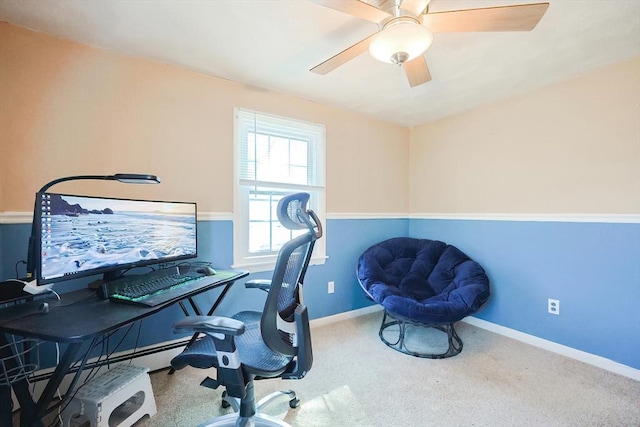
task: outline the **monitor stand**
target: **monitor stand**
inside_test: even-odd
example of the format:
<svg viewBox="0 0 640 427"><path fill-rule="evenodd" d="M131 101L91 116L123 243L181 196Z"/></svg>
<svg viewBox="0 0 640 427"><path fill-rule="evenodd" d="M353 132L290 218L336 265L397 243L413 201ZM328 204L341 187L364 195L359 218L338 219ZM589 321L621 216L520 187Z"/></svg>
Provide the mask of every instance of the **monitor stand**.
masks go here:
<svg viewBox="0 0 640 427"><path fill-rule="evenodd" d="M99 299L109 299L109 292L108 283L121 277L123 273L122 270L114 270L116 271L105 272L102 279L97 280L89 284L89 289L96 289L96 294Z"/></svg>

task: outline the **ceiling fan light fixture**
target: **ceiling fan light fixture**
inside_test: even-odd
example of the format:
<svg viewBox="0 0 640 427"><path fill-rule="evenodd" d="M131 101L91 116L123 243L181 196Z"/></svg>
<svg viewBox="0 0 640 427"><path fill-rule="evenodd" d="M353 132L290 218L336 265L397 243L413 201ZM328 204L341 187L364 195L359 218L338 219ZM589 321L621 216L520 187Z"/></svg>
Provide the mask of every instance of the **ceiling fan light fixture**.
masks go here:
<svg viewBox="0 0 640 427"><path fill-rule="evenodd" d="M424 53L431 45L433 41L433 34L425 27L420 24L416 19L409 17L398 17L386 23L382 30L374 36L369 45L369 53L376 59L382 62L400 64L411 60Z"/></svg>

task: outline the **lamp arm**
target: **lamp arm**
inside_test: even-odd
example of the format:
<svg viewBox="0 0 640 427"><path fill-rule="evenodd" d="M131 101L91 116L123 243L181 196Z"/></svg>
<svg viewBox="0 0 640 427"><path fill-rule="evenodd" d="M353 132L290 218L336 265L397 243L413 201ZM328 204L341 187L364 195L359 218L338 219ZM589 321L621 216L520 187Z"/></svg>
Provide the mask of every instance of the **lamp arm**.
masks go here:
<svg viewBox="0 0 640 427"><path fill-rule="evenodd" d="M141 183L145 184L152 183L160 183L160 179L154 175L132 174L125 174L119 173L114 175L81 175L58 178L45 184L37 193L43 193L51 187L62 182L76 180L113 180L125 183ZM32 222L31 234L28 243L26 274L27 279L33 279L35 274L36 247L35 246L36 233L35 214L39 201L37 196L34 205L34 218Z"/></svg>
<svg viewBox="0 0 640 427"><path fill-rule="evenodd" d="M76 180L116 180L115 176L111 175L105 176L107 175L80 175L76 176L72 176L60 178L51 181L43 186L37 193L43 193L51 187L59 183L67 181ZM36 204L37 206L37 199Z"/></svg>

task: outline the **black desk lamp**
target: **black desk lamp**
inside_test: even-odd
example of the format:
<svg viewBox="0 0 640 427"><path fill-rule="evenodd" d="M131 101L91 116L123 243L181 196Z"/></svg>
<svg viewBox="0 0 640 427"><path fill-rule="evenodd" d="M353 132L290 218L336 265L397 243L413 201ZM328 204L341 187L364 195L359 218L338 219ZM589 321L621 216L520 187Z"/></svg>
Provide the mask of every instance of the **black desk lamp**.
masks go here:
<svg viewBox="0 0 640 427"><path fill-rule="evenodd" d="M52 181L44 185L37 193L43 193L54 185L62 182L76 180L108 180L117 181L125 183L138 184L159 184L161 179L154 175L142 174L115 174L113 175L82 175L59 178ZM34 218L32 222L32 229L28 244L28 248L26 272L26 279L34 279L36 257L35 250L36 227L35 220L35 210L38 209L38 200L36 197L34 208Z"/></svg>

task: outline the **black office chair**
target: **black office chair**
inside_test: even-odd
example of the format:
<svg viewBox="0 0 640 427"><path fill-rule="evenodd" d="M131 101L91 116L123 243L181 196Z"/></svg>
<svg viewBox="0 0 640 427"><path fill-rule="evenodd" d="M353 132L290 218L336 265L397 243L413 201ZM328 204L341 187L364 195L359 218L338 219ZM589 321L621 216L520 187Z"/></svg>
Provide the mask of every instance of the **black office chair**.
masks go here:
<svg viewBox="0 0 640 427"><path fill-rule="evenodd" d="M247 282L246 287L262 289L268 292L263 312L244 311L229 318L214 316L191 316L175 324L175 332L197 332L205 334L171 361L172 368L179 369L189 366L205 369L213 367L217 368L217 379L206 378L200 385L214 389L221 385L227 389L223 394L223 407L232 407L236 413L223 415L201 426L288 426L284 422L259 412L270 400L283 395L288 396L290 408L296 408L300 402L292 390L273 393L256 404L254 393L254 381L265 378L302 379L312 366L311 340L307 310L301 299L303 281L312 253L315 241L322 236L322 225L314 212L305 208L310 196L306 193L297 193L282 198L278 205L278 218L281 224L291 230L304 229L308 231L286 243L279 252L272 280L256 280Z"/></svg>

